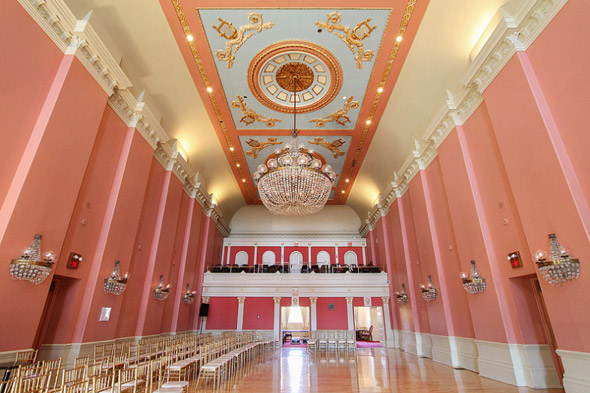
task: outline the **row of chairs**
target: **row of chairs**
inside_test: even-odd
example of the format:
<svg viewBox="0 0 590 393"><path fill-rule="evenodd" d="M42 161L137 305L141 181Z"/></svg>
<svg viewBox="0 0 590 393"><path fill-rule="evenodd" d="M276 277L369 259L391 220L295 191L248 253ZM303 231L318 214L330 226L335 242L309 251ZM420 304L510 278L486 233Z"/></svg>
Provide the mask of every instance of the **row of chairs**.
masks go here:
<svg viewBox="0 0 590 393"><path fill-rule="evenodd" d="M36 362L31 355L28 364L22 364L11 374L9 379L0 384L0 393L139 393L187 393L189 382L196 379L203 370L207 372L206 364L211 366L215 360L232 353L232 361L222 364L221 371L214 381L221 381L220 374L227 375L253 356L254 349L276 345L275 340L268 336L269 332L246 331L244 332L228 332L215 336L208 334L192 334L178 335L171 338L159 337L128 345L111 344L98 346L93 349L93 355L75 359L73 368L64 368L60 359ZM151 349L148 351L142 350L143 347Z"/></svg>
<svg viewBox="0 0 590 393"><path fill-rule="evenodd" d="M308 339L307 346L307 350L325 350L332 349L341 350L339 349L348 350L356 350L356 332L353 330L317 330L310 332L310 338Z"/></svg>

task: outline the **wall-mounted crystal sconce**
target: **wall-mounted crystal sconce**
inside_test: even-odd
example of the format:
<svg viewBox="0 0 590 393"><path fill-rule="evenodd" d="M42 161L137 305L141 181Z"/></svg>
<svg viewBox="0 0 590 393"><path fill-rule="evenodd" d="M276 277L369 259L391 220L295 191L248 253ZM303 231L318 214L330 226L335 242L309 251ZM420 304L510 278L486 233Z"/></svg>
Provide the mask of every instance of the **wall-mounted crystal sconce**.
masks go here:
<svg viewBox="0 0 590 393"><path fill-rule="evenodd" d="M421 292L424 299L428 302L429 302L436 299L437 295L437 289L433 286L431 275L428 275L428 282L427 286L421 285Z"/></svg>
<svg viewBox="0 0 590 393"><path fill-rule="evenodd" d="M577 279L580 275L580 260L571 258L567 249L561 246L557 239L555 234L549 234L549 257L547 257L547 253L541 250L535 252L534 257L540 272L547 282L553 285L559 285L565 282Z"/></svg>
<svg viewBox="0 0 590 393"><path fill-rule="evenodd" d="M402 282L401 289L401 293L399 292L395 292L396 299L399 304L407 304L409 299L409 297L406 292L405 287L405 286Z"/></svg>
<svg viewBox="0 0 590 393"><path fill-rule="evenodd" d="M10 263L10 274L13 280L26 280L38 285L45 280L49 275L57 257L55 253L51 251L47 251L41 257L41 243L42 235L36 234L30 247L25 248L22 253L21 257L12 259Z"/></svg>
<svg viewBox="0 0 590 393"><path fill-rule="evenodd" d="M196 291L192 291L192 293L189 288L189 283L187 283L186 287L186 291L183 296L183 302L186 304L191 304L194 302L196 294Z"/></svg>
<svg viewBox="0 0 590 393"><path fill-rule="evenodd" d="M126 273L122 278L120 272L119 262L118 259L115 263L113 270L110 276L104 279L104 293L107 294L121 295L125 290L127 285L127 281L129 277L129 273Z"/></svg>
<svg viewBox="0 0 590 393"><path fill-rule="evenodd" d="M464 288L468 293L473 294L477 294L485 291L486 287L486 280L481 277L476 267L475 261L473 259L471 262L471 266L470 275L468 279L465 273L461 273L462 283Z"/></svg>
<svg viewBox="0 0 590 393"><path fill-rule="evenodd" d="M163 275L160 275L159 279L159 283L157 287L154 289L153 294L154 298L161 301L165 300L169 295L170 289L170 283L166 286L164 286L163 281Z"/></svg>

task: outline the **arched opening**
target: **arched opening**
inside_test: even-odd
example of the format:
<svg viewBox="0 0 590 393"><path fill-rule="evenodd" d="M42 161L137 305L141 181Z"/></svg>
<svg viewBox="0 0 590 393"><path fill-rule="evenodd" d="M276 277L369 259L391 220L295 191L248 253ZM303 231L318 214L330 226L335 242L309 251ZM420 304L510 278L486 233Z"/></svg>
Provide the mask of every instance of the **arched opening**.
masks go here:
<svg viewBox="0 0 590 393"><path fill-rule="evenodd" d="M326 251L319 251L317 255L317 264L321 266L324 265L329 265L330 263L330 254Z"/></svg>
<svg viewBox="0 0 590 393"><path fill-rule="evenodd" d="M356 253L352 251L347 251L344 255L344 264L347 265L357 265L358 263L358 258Z"/></svg>
<svg viewBox="0 0 590 393"><path fill-rule="evenodd" d="M274 265L276 262L276 257L274 252L272 251L265 251L262 256L262 264L265 265Z"/></svg>
<svg viewBox="0 0 590 393"><path fill-rule="evenodd" d="M248 265L248 253L244 251L240 251L236 254L235 259L235 265L239 265L240 266L244 265Z"/></svg>

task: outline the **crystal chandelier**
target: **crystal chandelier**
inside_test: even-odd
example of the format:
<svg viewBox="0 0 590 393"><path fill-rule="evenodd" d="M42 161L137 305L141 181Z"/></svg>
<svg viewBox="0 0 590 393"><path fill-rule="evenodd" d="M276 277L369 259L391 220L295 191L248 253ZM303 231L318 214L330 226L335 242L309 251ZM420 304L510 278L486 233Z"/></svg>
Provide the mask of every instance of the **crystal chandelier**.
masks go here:
<svg viewBox="0 0 590 393"><path fill-rule="evenodd" d="M319 159L314 157L314 151L306 148L304 144L298 144L298 131L296 127L296 95L299 76L296 72L290 76L293 82L294 124L292 132L293 139L290 144L286 144L284 149L276 149L276 158L271 158L265 164L261 164L253 174L254 180L263 203L272 214L289 216L314 214L323 208L329 197L336 175L330 165L323 165Z"/></svg>
<svg viewBox="0 0 590 393"><path fill-rule="evenodd" d="M126 273L123 278L121 278L120 269L118 260L116 260L113 270L110 276L104 279L104 293L107 294L121 295L125 290L127 285L127 281L129 277L129 273Z"/></svg>
<svg viewBox="0 0 590 393"><path fill-rule="evenodd" d="M476 267L475 261L473 259L471 262L471 269L469 278L468 279L465 273L461 273L461 275L463 286L466 291L471 294L477 294L485 291L486 287L486 280L481 277Z"/></svg>
<svg viewBox="0 0 590 393"><path fill-rule="evenodd" d="M186 304L191 304L194 302L196 294L196 291L192 291L192 293L189 288L189 283L187 283L186 287L186 291L183 296L183 302Z"/></svg>
<svg viewBox="0 0 590 393"><path fill-rule="evenodd" d="M405 286L402 282L401 289L401 293L399 292L395 292L396 299L399 304L407 304L409 299L409 297L406 292L405 287Z"/></svg>
<svg viewBox="0 0 590 393"><path fill-rule="evenodd" d="M548 234L550 247L549 258L547 261L547 256L545 252L541 250L535 251L534 258L540 271L547 282L556 286L568 281L577 279L580 275L580 263L578 259L571 258L567 249L561 246L557 239L555 234Z"/></svg>
<svg viewBox="0 0 590 393"><path fill-rule="evenodd" d="M158 286L154 289L153 294L154 298L161 301L166 300L169 295L170 287L170 283L166 286L164 286L163 281L163 275L160 275L159 280Z"/></svg>
<svg viewBox="0 0 590 393"><path fill-rule="evenodd" d="M42 235L36 234L30 247L24 249L20 258L12 259L10 263L10 274L13 280L26 280L38 285L45 280L49 275L56 259L55 253L51 251L48 251L43 254L43 258L41 258L41 243Z"/></svg>
<svg viewBox="0 0 590 393"><path fill-rule="evenodd" d="M428 275L428 282L427 286L421 285L421 292L424 299L428 302L429 302L436 299L437 297L437 290L434 286L432 280L431 275Z"/></svg>

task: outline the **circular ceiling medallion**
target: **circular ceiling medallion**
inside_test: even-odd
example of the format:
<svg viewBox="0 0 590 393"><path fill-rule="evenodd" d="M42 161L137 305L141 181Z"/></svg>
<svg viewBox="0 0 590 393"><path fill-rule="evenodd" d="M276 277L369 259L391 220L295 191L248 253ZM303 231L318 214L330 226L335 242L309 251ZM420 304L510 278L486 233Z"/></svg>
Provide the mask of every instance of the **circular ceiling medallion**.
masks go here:
<svg viewBox="0 0 590 393"><path fill-rule="evenodd" d="M253 94L261 103L270 108L282 112L289 113L293 112L293 104L296 100L298 112L310 112L320 109L332 101L338 93L342 85L342 70L335 56L323 47L310 42L297 40L298 41L284 41L268 46L257 54L250 64L248 71L248 84Z"/></svg>

